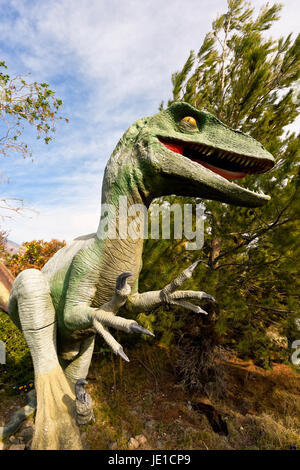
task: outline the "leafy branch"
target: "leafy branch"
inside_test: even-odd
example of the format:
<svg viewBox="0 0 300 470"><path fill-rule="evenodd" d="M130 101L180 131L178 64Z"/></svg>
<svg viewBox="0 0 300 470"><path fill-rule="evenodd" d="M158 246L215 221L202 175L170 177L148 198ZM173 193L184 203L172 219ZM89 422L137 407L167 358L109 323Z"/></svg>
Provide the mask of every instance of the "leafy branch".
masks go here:
<svg viewBox="0 0 300 470"><path fill-rule="evenodd" d="M3 60L0 64L0 116L3 126L2 136L0 136L0 154L5 155L12 151L19 153L24 157L32 155L28 145L20 139L26 123L34 127L37 132L37 139L43 138L46 145L52 140L52 135L56 129L56 120L63 119L68 123L68 119L58 115L59 110L62 105L62 100L56 97L54 91L52 91L47 83L28 82L23 76L19 75L12 77L6 73L7 67Z"/></svg>

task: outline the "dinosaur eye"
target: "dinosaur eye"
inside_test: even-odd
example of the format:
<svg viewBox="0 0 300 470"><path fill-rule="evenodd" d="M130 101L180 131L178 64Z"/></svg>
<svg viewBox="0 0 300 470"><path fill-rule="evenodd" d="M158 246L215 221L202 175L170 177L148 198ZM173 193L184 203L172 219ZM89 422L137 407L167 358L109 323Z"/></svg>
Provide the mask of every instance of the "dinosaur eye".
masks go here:
<svg viewBox="0 0 300 470"><path fill-rule="evenodd" d="M197 129L197 124L195 118L194 118L190 116L185 116L181 121L181 123L185 128L193 130Z"/></svg>

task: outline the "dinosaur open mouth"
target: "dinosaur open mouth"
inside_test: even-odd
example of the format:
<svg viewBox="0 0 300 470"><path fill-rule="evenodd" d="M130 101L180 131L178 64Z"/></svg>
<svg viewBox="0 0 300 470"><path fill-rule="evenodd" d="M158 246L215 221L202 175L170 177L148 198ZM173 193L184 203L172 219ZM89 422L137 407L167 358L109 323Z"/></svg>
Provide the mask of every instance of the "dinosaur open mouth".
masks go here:
<svg viewBox="0 0 300 470"><path fill-rule="evenodd" d="M176 139L165 138L159 137L159 142L170 150L202 165L212 171L227 179L236 179L244 177L248 174L256 174L263 173L271 169L275 165L271 160L252 157L215 148L202 144L181 141Z"/></svg>

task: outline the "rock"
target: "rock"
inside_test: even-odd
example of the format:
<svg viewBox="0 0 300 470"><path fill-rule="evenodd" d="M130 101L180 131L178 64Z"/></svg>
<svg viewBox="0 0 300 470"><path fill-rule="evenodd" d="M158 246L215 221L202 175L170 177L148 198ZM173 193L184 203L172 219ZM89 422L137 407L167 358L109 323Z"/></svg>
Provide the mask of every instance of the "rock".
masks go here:
<svg viewBox="0 0 300 470"><path fill-rule="evenodd" d="M32 439L34 431L33 427L30 426L26 426L19 432L19 436L26 442L27 442Z"/></svg>
<svg viewBox="0 0 300 470"><path fill-rule="evenodd" d="M25 445L23 444L12 444L9 448L9 450L23 450L25 449Z"/></svg>
<svg viewBox="0 0 300 470"><path fill-rule="evenodd" d="M142 434L135 436L136 441L140 444L138 445L143 445L147 443L147 438Z"/></svg>
<svg viewBox="0 0 300 470"><path fill-rule="evenodd" d="M117 441L113 441L115 442L111 442L108 446L109 450L116 450L117 448Z"/></svg>
<svg viewBox="0 0 300 470"><path fill-rule="evenodd" d="M139 446L139 442L133 437L131 437L128 442L128 448L131 450L137 449Z"/></svg>

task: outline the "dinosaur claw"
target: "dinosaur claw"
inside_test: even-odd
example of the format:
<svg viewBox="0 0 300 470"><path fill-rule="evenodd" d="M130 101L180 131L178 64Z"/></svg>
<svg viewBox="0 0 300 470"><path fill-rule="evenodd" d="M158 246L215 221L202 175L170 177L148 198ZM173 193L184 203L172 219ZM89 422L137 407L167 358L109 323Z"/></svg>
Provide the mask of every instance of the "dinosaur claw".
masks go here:
<svg viewBox="0 0 300 470"><path fill-rule="evenodd" d="M192 273L196 268L202 261L203 260L198 260L192 264L189 268L189 269Z"/></svg>
<svg viewBox="0 0 300 470"><path fill-rule="evenodd" d="M116 281L116 289L120 291L124 288L126 283L126 279L131 276L132 276L132 273L130 272L124 272L119 275Z"/></svg>
<svg viewBox="0 0 300 470"><path fill-rule="evenodd" d="M216 299L212 296L208 294L204 293L202 299L209 300L213 302L216 302Z"/></svg>
<svg viewBox="0 0 300 470"><path fill-rule="evenodd" d="M78 379L75 384L75 391L76 399L83 403L87 402L86 401L86 393L84 389L84 385L89 384L87 383L89 382L84 379Z"/></svg>
<svg viewBox="0 0 300 470"><path fill-rule="evenodd" d="M127 362L130 362L129 358L127 356L124 351L122 347L120 347L117 351L117 353L121 358Z"/></svg>
<svg viewBox="0 0 300 470"><path fill-rule="evenodd" d="M144 334L154 337L156 336L151 332L143 327L137 324L133 323L134 324L130 325L130 331L133 333L137 333Z"/></svg>

